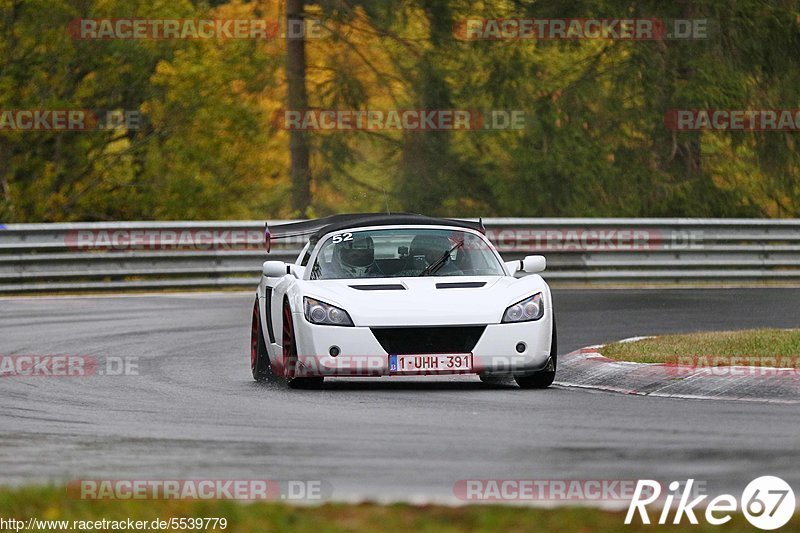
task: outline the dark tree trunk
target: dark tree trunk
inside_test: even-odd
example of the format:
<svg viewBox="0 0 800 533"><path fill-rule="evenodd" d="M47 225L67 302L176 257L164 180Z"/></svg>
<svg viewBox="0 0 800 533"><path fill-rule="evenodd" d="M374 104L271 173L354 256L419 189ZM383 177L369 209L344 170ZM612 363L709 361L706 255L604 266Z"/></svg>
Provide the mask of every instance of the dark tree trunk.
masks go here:
<svg viewBox="0 0 800 533"><path fill-rule="evenodd" d="M305 81L306 75L305 38L296 34L296 29L304 26L304 0L287 0L286 9L287 25L286 29L287 57L286 69L288 94L287 99L288 109L303 112L308 108L308 99ZM294 129L289 131L290 140L291 180L292 189L291 202L293 216L305 216L311 203L311 177L309 167L309 153L308 132L301 130Z"/></svg>

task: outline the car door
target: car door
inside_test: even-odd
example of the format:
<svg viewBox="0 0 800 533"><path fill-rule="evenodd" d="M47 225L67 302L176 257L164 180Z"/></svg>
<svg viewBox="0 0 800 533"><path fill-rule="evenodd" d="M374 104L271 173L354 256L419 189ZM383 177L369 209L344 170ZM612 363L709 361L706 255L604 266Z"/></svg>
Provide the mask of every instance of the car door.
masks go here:
<svg viewBox="0 0 800 533"><path fill-rule="evenodd" d="M270 358L282 356L283 303L285 295L297 278L292 274L287 274L281 277L272 278L262 277L262 289L260 293L263 299L260 303L262 324L264 325L264 336ZM307 242L295 261L295 265L300 265L309 247Z"/></svg>

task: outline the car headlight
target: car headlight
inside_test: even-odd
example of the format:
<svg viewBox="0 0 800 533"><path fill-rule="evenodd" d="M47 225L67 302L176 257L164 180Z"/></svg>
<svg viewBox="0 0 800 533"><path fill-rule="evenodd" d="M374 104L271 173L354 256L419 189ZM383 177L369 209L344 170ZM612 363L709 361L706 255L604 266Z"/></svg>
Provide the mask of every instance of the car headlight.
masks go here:
<svg viewBox="0 0 800 533"><path fill-rule="evenodd" d="M345 326L352 326L354 325L348 313L344 310L338 307L308 297L304 297L304 311L306 320L314 324L324 325Z"/></svg>
<svg viewBox="0 0 800 533"><path fill-rule="evenodd" d="M539 320L544 315L544 305L542 293L537 293L507 308L502 319L502 323L514 323Z"/></svg>

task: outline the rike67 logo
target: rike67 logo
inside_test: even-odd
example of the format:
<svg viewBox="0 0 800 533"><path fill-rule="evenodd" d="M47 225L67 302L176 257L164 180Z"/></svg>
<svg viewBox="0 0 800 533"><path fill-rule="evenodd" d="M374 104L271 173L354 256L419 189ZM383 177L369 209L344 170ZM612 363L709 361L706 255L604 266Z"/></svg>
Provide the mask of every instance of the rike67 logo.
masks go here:
<svg viewBox="0 0 800 533"><path fill-rule="evenodd" d="M729 494L722 494L707 502L703 516L710 525L721 525L730 521L733 514L739 509L752 526L762 530L775 530L787 524L792 517L795 510L796 502L793 490L783 479L773 476L762 476L750 482L744 490L740 500ZM668 487L670 491L663 500L663 505L657 523L661 525L667 524L677 496L677 501L671 523L675 525L681 524L684 517L693 525L699 524L695 508L700 507L708 495L701 495L692 500L694 480L689 478L680 494L681 483L674 481ZM626 515L625 524L631 524L637 512L643 524L652 524L647 507L661 498L661 484L652 480L639 480Z"/></svg>

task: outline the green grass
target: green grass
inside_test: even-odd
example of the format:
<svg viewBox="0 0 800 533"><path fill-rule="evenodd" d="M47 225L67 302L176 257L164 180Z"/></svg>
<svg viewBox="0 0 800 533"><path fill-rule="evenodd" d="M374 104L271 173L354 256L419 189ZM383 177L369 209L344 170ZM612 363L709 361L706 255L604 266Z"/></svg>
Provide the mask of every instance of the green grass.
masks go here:
<svg viewBox="0 0 800 533"><path fill-rule="evenodd" d="M653 531L654 527L635 523L630 526L624 526L624 512L609 512L591 508L565 508L547 509L489 505L457 507L361 504L328 504L315 507L293 506L277 503L242 503L227 501L91 501L75 499L62 488L27 487L19 489L0 489L0 517L24 519L31 517L50 520L121 520L129 518L136 520L168 519L172 517L226 517L228 522L227 532L250 531L290 531L299 533L401 531L443 532L480 531L526 532L530 531L575 532L636 532ZM719 532L720 528L707 525L701 517L700 526L656 526L658 531L676 531L689 529L694 533ZM725 532L752 531L752 527L738 514L724 528ZM783 530L800 531L800 517L796 517ZM651 519L657 519L658 509L650 511Z"/></svg>
<svg viewBox="0 0 800 533"><path fill-rule="evenodd" d="M673 362L685 357L699 357L708 358L718 365L725 365L730 358L739 358L734 364L741 364L742 360L760 360L765 363L772 358L781 358L800 357L800 329L758 329L741 331L709 332L686 334L664 335L632 342L607 344L600 351L604 357L617 360L651 363Z"/></svg>

